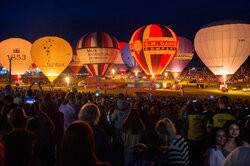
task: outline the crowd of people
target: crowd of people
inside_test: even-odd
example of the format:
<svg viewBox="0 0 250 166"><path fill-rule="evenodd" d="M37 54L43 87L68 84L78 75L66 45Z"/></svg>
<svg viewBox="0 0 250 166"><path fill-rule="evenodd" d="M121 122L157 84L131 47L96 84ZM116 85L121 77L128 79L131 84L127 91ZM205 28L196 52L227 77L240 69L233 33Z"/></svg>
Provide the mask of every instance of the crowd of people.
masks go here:
<svg viewBox="0 0 250 166"><path fill-rule="evenodd" d="M107 94L96 95L95 93L69 92L59 90L49 91L43 91L41 86L38 82L39 90L32 90L33 84L25 90L14 88L8 85L0 90L0 166L28 166L32 165L43 166L132 166L165 166L169 165L212 166L248 165L250 161L250 116L248 100L236 99L231 101L227 96L211 99L193 99L186 97L151 96L145 93L134 96Z"/></svg>

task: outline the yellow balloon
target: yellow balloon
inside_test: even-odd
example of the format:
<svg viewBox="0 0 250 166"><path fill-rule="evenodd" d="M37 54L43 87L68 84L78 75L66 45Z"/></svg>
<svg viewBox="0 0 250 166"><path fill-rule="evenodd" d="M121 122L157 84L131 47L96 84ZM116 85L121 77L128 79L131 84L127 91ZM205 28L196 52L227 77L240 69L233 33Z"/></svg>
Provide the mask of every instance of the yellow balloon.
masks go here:
<svg viewBox="0 0 250 166"><path fill-rule="evenodd" d="M11 64L11 71L12 75L21 75L25 73L25 72L29 67L32 63L30 52L32 44L29 42L23 39L19 38L11 38L5 40L0 43L0 60L3 66L8 70L9 70L10 58L12 59Z"/></svg>
<svg viewBox="0 0 250 166"><path fill-rule="evenodd" d="M31 54L33 62L37 65L37 66L48 78L50 82L53 82L69 64L72 58L72 48L68 42L63 39L56 37L44 37L35 41L31 49Z"/></svg>

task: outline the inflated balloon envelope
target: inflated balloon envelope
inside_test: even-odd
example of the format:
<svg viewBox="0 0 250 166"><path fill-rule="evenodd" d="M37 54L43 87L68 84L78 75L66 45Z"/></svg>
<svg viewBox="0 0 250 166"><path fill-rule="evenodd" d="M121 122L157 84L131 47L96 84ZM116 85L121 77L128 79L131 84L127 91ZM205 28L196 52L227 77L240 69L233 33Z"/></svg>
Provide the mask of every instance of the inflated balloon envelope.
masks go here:
<svg viewBox="0 0 250 166"><path fill-rule="evenodd" d="M50 36L46 37L44 37L39 39L34 42L32 47L31 50L31 54L33 62L37 65L40 70L47 76L50 82L53 82L69 64L72 58L72 48L69 43L65 40L58 37Z"/></svg>
<svg viewBox="0 0 250 166"><path fill-rule="evenodd" d="M174 57L177 51L178 47L178 40L176 34L169 28L165 26L161 25L152 24L143 27L139 29L133 34L129 43L130 51L134 59L148 76L151 79L156 79L160 77L162 73L167 67L170 63Z"/></svg>
<svg viewBox="0 0 250 166"><path fill-rule="evenodd" d="M248 57L250 53L250 25L246 23L240 21L230 20L223 20L225 21L220 21L212 23L204 27L198 31L195 37L194 42L195 49L198 55L205 65L216 75L231 75L235 73Z"/></svg>
<svg viewBox="0 0 250 166"><path fill-rule="evenodd" d="M18 82L18 80L25 72L30 66L32 63L30 52L32 44L29 42L23 39L19 38L11 38L5 40L0 43L0 57L2 65L8 70L9 70L10 60L11 58L11 73L15 78Z"/></svg>

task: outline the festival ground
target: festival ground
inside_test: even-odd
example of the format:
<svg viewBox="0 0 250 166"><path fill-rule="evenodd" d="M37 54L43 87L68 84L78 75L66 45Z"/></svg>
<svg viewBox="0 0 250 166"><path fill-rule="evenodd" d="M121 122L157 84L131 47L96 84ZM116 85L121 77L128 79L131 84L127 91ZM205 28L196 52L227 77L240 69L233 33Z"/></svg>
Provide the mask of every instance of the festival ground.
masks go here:
<svg viewBox="0 0 250 166"><path fill-rule="evenodd" d="M184 95L189 97L198 98L210 98L211 95L218 97L225 95L229 97L234 99L237 98L250 99L250 92L245 92L241 90L232 90L232 85L229 84L229 88L228 92L220 92L218 83L212 82L214 83L209 82L210 86L205 88L197 88L197 83L192 83L182 82L179 84L182 84L184 91ZM165 96L163 95L170 96L181 97L180 91L178 90L162 89L151 90L153 89L130 89L126 88L128 89L98 89L101 94L102 93L110 93L114 94L123 93L129 95L134 95L136 91L137 92L145 92L154 95ZM86 89L83 87L74 87L80 92L95 92L97 89L91 88L93 89ZM59 86L52 88L55 90L72 90L72 87L68 88L67 86ZM43 90L48 90L52 89L49 86L43 85L42 86ZM244 83L241 83L236 85L241 85L243 88L248 86ZM22 88L26 89L29 85L21 85ZM37 89L38 87L33 85L32 89ZM5 85L4 84L0 84L0 86L4 87ZM110 82L108 83L114 82L110 80ZM118 80L114 81L117 83ZM205 85L208 83L204 83Z"/></svg>

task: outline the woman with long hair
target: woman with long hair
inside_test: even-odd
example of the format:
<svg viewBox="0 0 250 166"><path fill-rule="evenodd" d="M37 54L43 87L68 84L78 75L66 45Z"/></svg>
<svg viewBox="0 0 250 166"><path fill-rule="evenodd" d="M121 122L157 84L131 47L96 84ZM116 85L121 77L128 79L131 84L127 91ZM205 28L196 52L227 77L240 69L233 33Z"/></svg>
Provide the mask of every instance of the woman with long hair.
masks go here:
<svg viewBox="0 0 250 166"><path fill-rule="evenodd" d="M181 136L176 134L176 129L173 123L170 119L166 118L163 119L158 121L156 125L156 129L157 133L163 142L161 148L160 146L161 151L159 157L154 161L159 165L171 165L169 166L176 165L185 165L185 166L189 165L189 153L187 141Z"/></svg>
<svg viewBox="0 0 250 166"><path fill-rule="evenodd" d="M140 140L143 133L145 129L145 127L137 110L135 109L131 109L121 128L122 138L124 145L124 154L125 166L129 165L133 158L133 148Z"/></svg>
<svg viewBox="0 0 250 166"><path fill-rule="evenodd" d="M222 152L225 157L225 158L237 147L242 145L243 144L241 136L240 127L238 123L236 121L232 120L228 120L224 125L224 130L227 136L227 140L222 150Z"/></svg>
<svg viewBox="0 0 250 166"><path fill-rule="evenodd" d="M226 135L223 129L219 127L214 127L212 131L210 136L211 136L210 142L211 140L210 146L207 152L206 153L205 165L208 166L221 166L225 158L221 150L222 150L224 143L225 145L226 139Z"/></svg>
<svg viewBox="0 0 250 166"><path fill-rule="evenodd" d="M106 163L100 162L96 156L95 151L95 146L94 135L92 130L88 123L81 121L76 121L72 123L66 128L66 130L63 136L61 147L60 166L92 166L109 165Z"/></svg>

